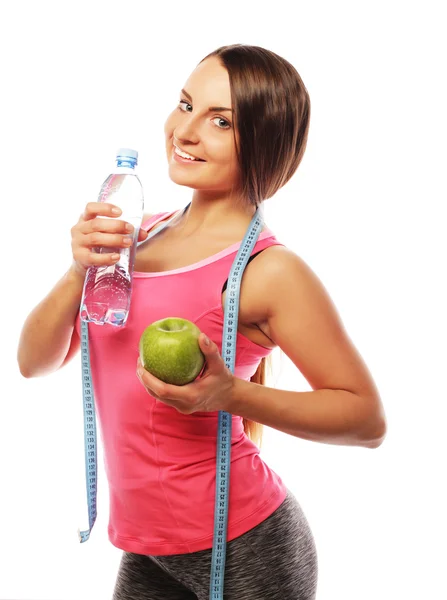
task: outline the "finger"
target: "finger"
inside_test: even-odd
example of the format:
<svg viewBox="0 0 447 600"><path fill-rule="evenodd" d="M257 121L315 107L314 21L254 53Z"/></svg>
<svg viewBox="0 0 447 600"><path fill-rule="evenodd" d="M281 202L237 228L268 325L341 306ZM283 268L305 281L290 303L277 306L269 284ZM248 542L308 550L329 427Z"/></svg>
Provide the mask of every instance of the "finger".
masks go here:
<svg viewBox="0 0 447 600"><path fill-rule="evenodd" d="M167 393L166 384L154 376L148 371L144 367L138 358L138 365L137 372L143 384L148 390L151 394L155 393L156 395L161 397Z"/></svg>
<svg viewBox="0 0 447 600"><path fill-rule="evenodd" d="M147 231L141 228L140 228L138 237L138 241L142 241L145 240L148 236L149 235Z"/></svg>
<svg viewBox="0 0 447 600"><path fill-rule="evenodd" d="M115 218L122 213L121 209L110 203L102 202L89 202L86 206L84 211L81 215L84 221L90 220L95 218L100 215L107 216L111 218ZM118 215L112 212L114 208L119 208L120 212Z"/></svg>

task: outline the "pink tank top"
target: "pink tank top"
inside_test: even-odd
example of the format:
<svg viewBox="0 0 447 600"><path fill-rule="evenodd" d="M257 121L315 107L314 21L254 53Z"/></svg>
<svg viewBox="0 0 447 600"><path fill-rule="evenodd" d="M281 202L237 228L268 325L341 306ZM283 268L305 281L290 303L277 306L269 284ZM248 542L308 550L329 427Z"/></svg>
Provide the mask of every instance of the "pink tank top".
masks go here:
<svg viewBox="0 0 447 600"><path fill-rule="evenodd" d="M154 321L171 316L183 317L193 322L222 350L224 319L221 297L241 241L193 265L169 271L152 273L134 271L131 307L126 325L122 328L89 324L90 359L96 412L98 419L109 492L109 540L117 548L138 554L165 555L189 553L213 548L218 420L218 412L185 415L155 399L144 389L136 374L140 337L145 328ZM261 523L277 509L286 497L287 489L280 477L261 459L259 448L245 435L242 417L232 415L231 463L227 541L231 541ZM256 371L261 359L273 350L253 342L238 332L234 376L248 381ZM267 228L259 236L250 256L272 245L282 245ZM156 214L141 225L146 229L177 211ZM76 319L76 330L81 337L79 312Z"/></svg>

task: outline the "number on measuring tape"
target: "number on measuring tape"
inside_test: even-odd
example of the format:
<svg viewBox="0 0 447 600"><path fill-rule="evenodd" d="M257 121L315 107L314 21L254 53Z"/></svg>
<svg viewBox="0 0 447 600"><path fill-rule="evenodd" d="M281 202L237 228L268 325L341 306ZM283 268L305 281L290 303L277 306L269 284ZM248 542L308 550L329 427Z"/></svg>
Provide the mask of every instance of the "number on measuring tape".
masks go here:
<svg viewBox="0 0 447 600"><path fill-rule="evenodd" d="M226 544L228 524L228 513L231 455L232 415L225 411L219 411L218 422L214 526L210 588L209 600L223 600L224 580L226 557ZM81 319L81 353L84 417L84 438L87 498L89 529L82 531L78 530L80 543L87 542L97 517L97 450L96 425L93 386L91 371L88 332L89 323ZM229 276L224 315L224 323L222 339L222 357L230 371L234 373L235 364L237 331L241 282L244 270L261 231L263 223L262 214L259 207L254 215L232 265ZM159 228L152 232L145 241L168 225L170 221L167 221Z"/></svg>

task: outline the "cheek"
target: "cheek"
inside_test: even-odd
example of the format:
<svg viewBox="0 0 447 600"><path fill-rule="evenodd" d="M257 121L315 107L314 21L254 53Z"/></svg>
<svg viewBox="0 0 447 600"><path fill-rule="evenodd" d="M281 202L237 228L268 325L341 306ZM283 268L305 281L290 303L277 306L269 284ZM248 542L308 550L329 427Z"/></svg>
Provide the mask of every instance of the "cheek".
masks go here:
<svg viewBox="0 0 447 600"><path fill-rule="evenodd" d="M204 146L206 146L207 158L216 164L228 167L233 171L233 165L236 165L236 156L231 144L226 141L218 139L204 139Z"/></svg>

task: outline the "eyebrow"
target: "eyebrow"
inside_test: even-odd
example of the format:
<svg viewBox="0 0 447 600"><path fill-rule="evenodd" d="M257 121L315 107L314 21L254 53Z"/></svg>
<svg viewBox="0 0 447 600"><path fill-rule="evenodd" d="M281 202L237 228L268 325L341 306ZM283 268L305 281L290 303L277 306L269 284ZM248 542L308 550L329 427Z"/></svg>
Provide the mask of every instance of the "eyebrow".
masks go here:
<svg viewBox="0 0 447 600"><path fill-rule="evenodd" d="M209 108L209 112L221 111L225 111L234 112L234 110L229 108L216 106L217 107L211 107ZM193 102L192 96L185 91L187 90L182 89L181 92L187 97L190 102Z"/></svg>

